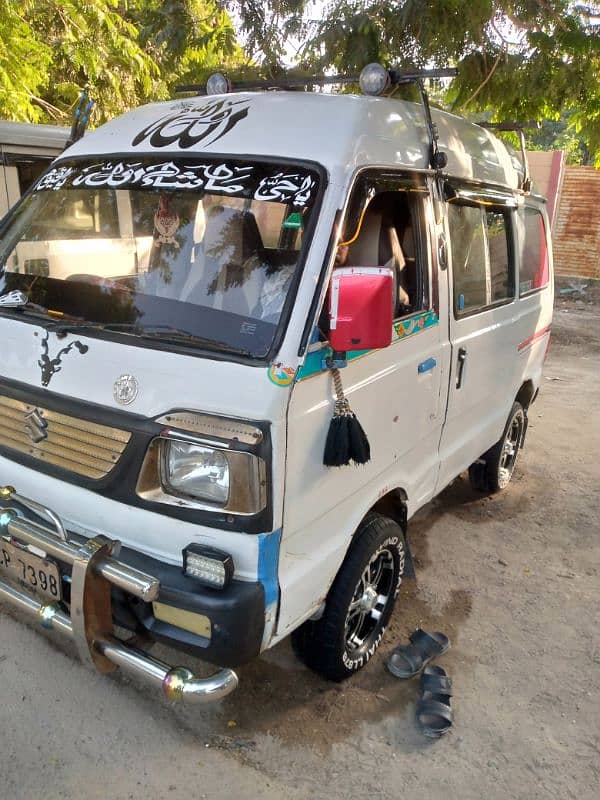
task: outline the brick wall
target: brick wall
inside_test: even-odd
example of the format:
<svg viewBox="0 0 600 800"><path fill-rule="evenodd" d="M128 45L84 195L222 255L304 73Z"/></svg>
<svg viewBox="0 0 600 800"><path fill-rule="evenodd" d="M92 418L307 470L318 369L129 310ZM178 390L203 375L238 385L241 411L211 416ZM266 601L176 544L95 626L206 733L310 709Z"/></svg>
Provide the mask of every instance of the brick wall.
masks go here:
<svg viewBox="0 0 600 800"><path fill-rule="evenodd" d="M567 166L564 171L564 176L553 234L555 274L559 275L600 280L600 171L592 167L583 167Z"/></svg>

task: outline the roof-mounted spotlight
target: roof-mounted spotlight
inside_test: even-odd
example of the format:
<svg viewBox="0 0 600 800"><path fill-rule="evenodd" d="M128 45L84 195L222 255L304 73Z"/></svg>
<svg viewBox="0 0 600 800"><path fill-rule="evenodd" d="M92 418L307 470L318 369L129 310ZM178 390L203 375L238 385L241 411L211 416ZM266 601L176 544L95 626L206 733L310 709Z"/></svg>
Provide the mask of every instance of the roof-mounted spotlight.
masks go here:
<svg viewBox="0 0 600 800"><path fill-rule="evenodd" d="M370 95L380 95L390 86L390 76L389 71L384 68L381 64L373 62L364 67L359 76L359 83L361 91L365 94Z"/></svg>
<svg viewBox="0 0 600 800"><path fill-rule="evenodd" d="M208 79L206 85L206 95L212 95L225 94L231 91L231 84L228 78L223 73L213 73Z"/></svg>

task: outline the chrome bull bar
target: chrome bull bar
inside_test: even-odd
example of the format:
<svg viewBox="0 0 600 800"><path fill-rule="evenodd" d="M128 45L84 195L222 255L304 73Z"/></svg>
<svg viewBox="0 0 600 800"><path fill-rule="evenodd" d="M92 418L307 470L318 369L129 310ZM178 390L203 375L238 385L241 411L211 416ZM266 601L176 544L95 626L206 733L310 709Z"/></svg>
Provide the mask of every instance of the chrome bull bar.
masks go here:
<svg viewBox="0 0 600 800"><path fill-rule="evenodd" d="M46 604L0 578L0 602L17 609L46 629L56 631L73 640L82 660L93 665L100 672L112 672L118 668L161 689L167 699L201 704L217 700L227 695L238 686L236 672L226 668L209 677L197 677L185 667L172 667L113 635L111 588L116 587L147 602L158 598L160 584L157 579L118 560L120 542L98 535L81 544L69 541L61 521L55 513L35 502L16 493L12 487L2 487L0 491L0 502L14 501L30 509L51 522L52 528L24 518L13 508L0 508L0 536L6 535L20 543L31 545L43 551L49 556L72 566L70 617L56 604Z"/></svg>

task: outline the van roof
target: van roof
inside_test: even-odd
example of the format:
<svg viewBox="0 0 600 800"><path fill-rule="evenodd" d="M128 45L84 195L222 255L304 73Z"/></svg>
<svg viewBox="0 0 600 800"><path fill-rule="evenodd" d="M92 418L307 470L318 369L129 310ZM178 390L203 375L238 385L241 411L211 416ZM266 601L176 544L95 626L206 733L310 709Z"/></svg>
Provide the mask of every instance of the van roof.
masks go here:
<svg viewBox="0 0 600 800"><path fill-rule="evenodd" d="M46 150L50 149L59 152L64 148L69 135L69 128L54 125L29 123L0 120L0 146L15 146L19 148L30 148Z"/></svg>
<svg viewBox="0 0 600 800"><path fill-rule="evenodd" d="M150 104L131 111L105 124L66 151L66 155L129 154L202 155L268 156L320 162L329 172L333 182L344 183L355 168L376 164L409 169L429 169L427 131L422 106L389 98L302 92L263 92L244 92L189 98ZM523 170L517 158L489 131L459 117L433 109L432 114L439 131L439 148L448 154L448 166L444 171L453 176L518 189Z"/></svg>

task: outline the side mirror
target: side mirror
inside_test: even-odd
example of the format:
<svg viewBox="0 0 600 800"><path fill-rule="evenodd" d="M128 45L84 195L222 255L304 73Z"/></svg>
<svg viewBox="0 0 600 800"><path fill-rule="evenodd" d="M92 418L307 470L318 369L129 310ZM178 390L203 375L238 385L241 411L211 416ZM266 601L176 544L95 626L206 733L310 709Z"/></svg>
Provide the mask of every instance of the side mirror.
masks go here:
<svg viewBox="0 0 600 800"><path fill-rule="evenodd" d="M344 352L355 350L383 348L390 345L392 336L394 279L392 270L384 267L348 267L334 269L329 292L329 320L330 326L329 341L334 352Z"/></svg>

